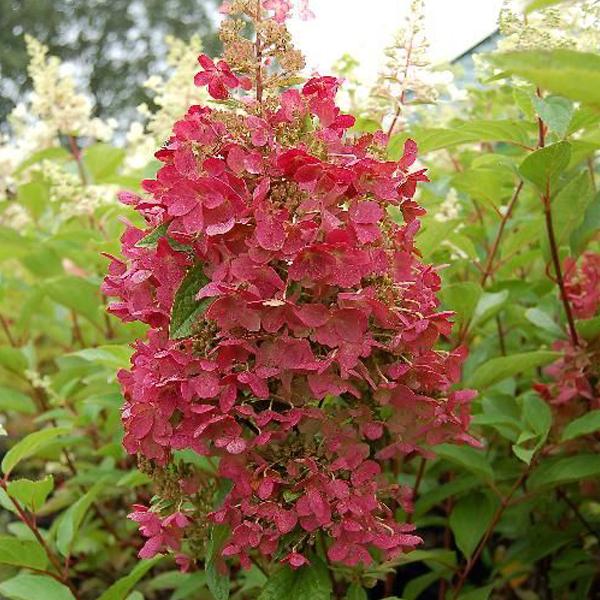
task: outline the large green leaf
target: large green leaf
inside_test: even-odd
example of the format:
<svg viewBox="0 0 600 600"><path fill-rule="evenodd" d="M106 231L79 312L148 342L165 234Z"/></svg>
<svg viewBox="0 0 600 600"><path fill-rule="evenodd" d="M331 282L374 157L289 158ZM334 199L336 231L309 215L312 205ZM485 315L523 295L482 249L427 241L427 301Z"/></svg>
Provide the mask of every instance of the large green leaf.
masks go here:
<svg viewBox="0 0 600 600"><path fill-rule="evenodd" d="M539 191L543 193L552 193L555 189L559 177L564 170L568 167L571 154L571 148L568 142L562 141L537 150L527 156L520 165L519 170L522 176L536 185Z"/></svg>
<svg viewBox="0 0 600 600"><path fill-rule="evenodd" d="M102 365L114 370L128 367L130 363L130 358L132 354L131 346L123 344L124 345L104 345L91 348L87 348L70 354L67 356L77 356L82 358L87 361Z"/></svg>
<svg viewBox="0 0 600 600"><path fill-rule="evenodd" d="M20 375L28 366L27 360L24 354L18 348L14 348L10 346L0 346L0 365L9 371Z"/></svg>
<svg viewBox="0 0 600 600"><path fill-rule="evenodd" d="M257 600L281 600L289 598L296 600L330 600L332 589L327 567L322 560L317 557L311 557L311 564L295 570L286 565L280 568L270 577Z"/></svg>
<svg viewBox="0 0 600 600"><path fill-rule="evenodd" d="M69 588L53 578L45 575L36 575L28 573L22 573L0 584L0 593L6 598L12 600L76 600Z"/></svg>
<svg viewBox="0 0 600 600"><path fill-rule="evenodd" d="M2 470L6 476L10 473L19 462L34 455L41 450L58 437L64 435L69 432L69 429L64 427L53 427L34 432L22 439L9 450L4 457L1 466Z"/></svg>
<svg viewBox="0 0 600 600"><path fill-rule="evenodd" d="M488 495L479 492L469 494L458 501L450 514L449 523L455 538L456 544L467 559L471 556L484 534L491 520L495 510L495 506L491 499Z"/></svg>
<svg viewBox="0 0 600 600"><path fill-rule="evenodd" d="M35 513L43 506L48 496L52 491L54 487L53 475L48 475L44 478L37 481L33 481L26 479L21 479L10 481L7 487L8 494L17 500L20 504L24 506L31 512Z"/></svg>
<svg viewBox="0 0 600 600"><path fill-rule="evenodd" d="M95 183L110 181L116 176L119 168L125 156L125 150L105 143L97 143L85 149L83 155L86 169L92 177Z"/></svg>
<svg viewBox="0 0 600 600"><path fill-rule="evenodd" d="M488 361L476 369L476 370L468 380L467 385L478 390L483 389L507 378L512 377L522 372L541 366L545 365L559 358L562 354L552 351L532 351L534 352L519 353L495 358Z"/></svg>
<svg viewBox="0 0 600 600"><path fill-rule="evenodd" d="M561 438L562 442L568 441L575 438L593 433L600 430L600 410L593 410L569 423L563 431Z"/></svg>
<svg viewBox="0 0 600 600"><path fill-rule="evenodd" d="M459 323L464 324L470 321L475 311L477 304L482 293L481 286L474 282L460 282L448 285L443 288L443 300L448 309L456 312L457 319Z"/></svg>
<svg viewBox="0 0 600 600"><path fill-rule="evenodd" d="M48 558L43 548L37 541L20 539L10 536L0 536L0 563L22 567L28 567L36 569L43 569L47 566Z"/></svg>
<svg viewBox="0 0 600 600"><path fill-rule="evenodd" d="M101 299L98 286L83 278L74 276L64 276L50 280L45 283L45 291L55 302L83 316L93 323L98 324L102 323L101 303Z"/></svg>
<svg viewBox="0 0 600 600"><path fill-rule="evenodd" d="M33 414L36 409L35 404L30 396L19 391L0 385L0 410L11 411L28 414Z"/></svg>
<svg viewBox="0 0 600 600"><path fill-rule="evenodd" d="M170 335L171 339L178 339L190 336L194 326L201 315L205 312L212 301L211 297L200 300L196 300L196 296L199 290L210 281L204 273L203 268L201 264L196 264L189 271L183 280L175 295L171 316Z"/></svg>
<svg viewBox="0 0 600 600"><path fill-rule="evenodd" d="M112 585L104 592L99 596L97 600L123 600L131 590L145 575L152 567L164 557L158 556L148 560L143 560L138 563L129 574L121 578Z"/></svg>
<svg viewBox="0 0 600 600"><path fill-rule="evenodd" d="M435 452L438 456L461 466L479 476L489 482L495 478L491 467L484 453L469 446L459 446L447 443L435 446Z"/></svg>
<svg viewBox="0 0 600 600"><path fill-rule="evenodd" d="M531 475L529 479L529 487L532 489L555 486L574 482L578 482L584 479L600 477L600 461L597 454L580 454L566 457L560 457L553 459L549 459L542 463Z"/></svg>
<svg viewBox="0 0 600 600"><path fill-rule="evenodd" d="M493 55L489 60L504 71L523 77L538 86L570 99L590 104L600 104L600 54L579 52L567 49L557 49L545 51L538 50L511 52Z"/></svg>

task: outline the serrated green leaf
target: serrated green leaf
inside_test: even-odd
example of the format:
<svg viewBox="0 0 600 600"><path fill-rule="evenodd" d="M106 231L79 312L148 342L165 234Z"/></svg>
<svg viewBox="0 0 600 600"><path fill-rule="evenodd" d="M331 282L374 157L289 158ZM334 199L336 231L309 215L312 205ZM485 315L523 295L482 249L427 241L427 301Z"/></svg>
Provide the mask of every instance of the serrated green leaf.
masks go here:
<svg viewBox="0 0 600 600"><path fill-rule="evenodd" d="M129 574L121 578L112 585L98 597L98 600L122 600L131 590L146 574L152 568L164 557L157 556L149 560L143 560L138 563Z"/></svg>
<svg viewBox="0 0 600 600"><path fill-rule="evenodd" d="M539 50L521 51L498 54L490 56L490 61L498 67L505 71L524 78L545 90L548 90L565 97L588 104L600 104L600 55L592 53L587 53L566 49L556 49L547 51Z"/></svg>
<svg viewBox="0 0 600 600"><path fill-rule="evenodd" d="M519 171L524 178L534 183L540 192L545 194L548 193L552 194L555 189L558 179L562 172L568 167L571 154L571 147L568 142L562 141L536 150L527 156L520 165Z"/></svg>
<svg viewBox="0 0 600 600"><path fill-rule="evenodd" d="M59 304L81 315L93 323L98 324L102 324L101 300L98 286L85 279L75 276L65 276L46 280L44 289L47 295Z"/></svg>
<svg viewBox="0 0 600 600"><path fill-rule="evenodd" d="M549 351L532 351L534 352L519 353L495 358L488 361L476 369L468 380L467 387L471 387L478 390L481 390L503 380L528 370L545 365L559 358L561 354L557 352Z"/></svg>
<svg viewBox="0 0 600 600"><path fill-rule="evenodd" d="M504 306L509 298L509 294L508 290L504 290L495 293L487 292L481 294L474 312L473 319L471 327L482 325L497 314Z"/></svg>
<svg viewBox="0 0 600 600"><path fill-rule="evenodd" d="M10 536L0 536L0 563L21 567L28 567L36 569L45 569L48 563L48 558L43 548L37 541L20 539Z"/></svg>
<svg viewBox="0 0 600 600"><path fill-rule="evenodd" d="M537 113L544 123L561 138L565 136L568 130L573 114L573 106L572 102L565 98L558 96L549 96L544 99L534 96L532 100Z"/></svg>
<svg viewBox="0 0 600 600"><path fill-rule="evenodd" d="M49 475L42 479L37 481L33 481L26 479L21 479L10 481L7 486L7 490L9 495L14 498L22 505L26 507L30 512L35 513L43 506L48 496L52 491L54 487L53 475Z"/></svg>
<svg viewBox="0 0 600 600"><path fill-rule="evenodd" d="M193 327L201 315L205 312L212 301L211 297L200 300L196 300L196 296L199 290L210 281L204 273L202 264L196 264L187 273L175 295L171 316L170 335L171 339L178 339L188 337L193 332Z"/></svg>
<svg viewBox="0 0 600 600"><path fill-rule="evenodd" d="M588 435L600 430L600 410L593 410L572 421L564 428L561 438L561 442L565 442L581 436Z"/></svg>
<svg viewBox="0 0 600 600"><path fill-rule="evenodd" d="M466 558L471 556L484 534L491 520L496 507L488 495L481 493L472 493L458 500L451 513L449 519L449 524L455 538L456 544Z"/></svg>
<svg viewBox="0 0 600 600"><path fill-rule="evenodd" d="M19 462L34 455L38 452L43 449L58 437L68 433L69 429L65 427L53 427L34 432L22 439L9 450L3 459L1 467L6 477L10 473Z"/></svg>
<svg viewBox="0 0 600 600"><path fill-rule="evenodd" d="M311 557L311 564L295 570L286 565L280 568L270 577L257 600L281 600L285 598L293 598L297 600L329 600L331 596L331 581L328 574L327 567L319 557Z"/></svg>
<svg viewBox="0 0 600 600"><path fill-rule="evenodd" d="M157 227L150 233L138 241L134 246L143 248L154 247L158 242L166 233L169 227L169 223L163 223Z"/></svg>

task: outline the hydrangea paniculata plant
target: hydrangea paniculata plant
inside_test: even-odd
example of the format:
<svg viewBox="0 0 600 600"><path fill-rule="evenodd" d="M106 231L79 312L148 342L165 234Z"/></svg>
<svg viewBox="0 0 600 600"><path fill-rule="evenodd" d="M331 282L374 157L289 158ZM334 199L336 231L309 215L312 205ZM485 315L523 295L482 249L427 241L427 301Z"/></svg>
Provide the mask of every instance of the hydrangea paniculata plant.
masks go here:
<svg viewBox="0 0 600 600"><path fill-rule="evenodd" d="M400 161L383 160L387 139L384 134L350 135L355 118L340 111L334 100L341 82L332 76L316 76L296 88L303 63L286 30L274 2L230 1L222 32L226 59L215 62L202 55L196 83L205 86L218 104L190 107L156 157L163 163L155 179L142 182L146 195L121 194L148 222L145 231L129 225L122 238L123 259L113 257L103 292L117 299L109 309L125 321L141 321L151 326L147 340L137 341L130 370L118 373L124 394L125 447L162 476L158 503L149 510L138 507L132 516L148 539L142 555L183 548L181 538L197 536L197 524L206 519L229 530L221 555L238 558L247 568L254 553L298 567L307 562L318 535L324 539L329 560L351 566L389 558L420 544L413 525L396 521L395 509L411 510L411 490L399 485L389 466L429 453L441 442L474 443L468 434L470 391L454 391L465 350L436 351L436 342L451 331L451 313L438 311L439 276L433 267L422 262L414 242L423 210L413 199L417 184L427 180L424 170L413 170L418 148L408 139ZM218 465L217 480L230 482L217 501L202 472L181 472L172 459L179 450L191 450ZM242 15L254 21L256 40L244 39ZM396 224L387 208L397 206L404 222Z"/></svg>

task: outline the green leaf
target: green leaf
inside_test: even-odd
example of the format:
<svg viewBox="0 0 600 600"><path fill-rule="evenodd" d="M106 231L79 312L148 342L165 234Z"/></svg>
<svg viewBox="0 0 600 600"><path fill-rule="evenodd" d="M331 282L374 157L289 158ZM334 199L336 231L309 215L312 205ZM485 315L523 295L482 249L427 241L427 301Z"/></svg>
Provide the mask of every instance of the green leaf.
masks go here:
<svg viewBox="0 0 600 600"><path fill-rule="evenodd" d="M568 167L571 154L571 147L568 142L562 141L536 150L527 156L520 165L519 171L524 178L534 183L540 192L545 194L550 193L554 190L560 174Z"/></svg>
<svg viewBox="0 0 600 600"><path fill-rule="evenodd" d="M528 308L525 313L525 318L534 325L558 338L565 337L565 334L561 327L545 312L538 308Z"/></svg>
<svg viewBox="0 0 600 600"><path fill-rule="evenodd" d="M212 298L204 298L198 301L195 297L200 289L210 281L203 272L203 268L201 264L196 264L186 275L175 295L171 316L170 335L171 339L178 339L190 336L194 326L201 315L205 312L212 301Z"/></svg>
<svg viewBox="0 0 600 600"><path fill-rule="evenodd" d="M360 584L354 583L350 585L346 594L346 600L368 600L368 595L364 588Z"/></svg>
<svg viewBox="0 0 600 600"><path fill-rule="evenodd" d="M7 452L2 461L1 467L6 477L10 473L19 462L34 455L38 452L43 449L58 437L64 435L69 432L69 428L63 427L53 427L34 432L28 435L17 443Z"/></svg>
<svg viewBox="0 0 600 600"><path fill-rule="evenodd" d="M494 504L486 494L480 493L473 493L460 499L456 504L453 509L449 519L449 523L455 538L456 544L466 558L469 558L473 553L488 527L495 510Z"/></svg>
<svg viewBox="0 0 600 600"><path fill-rule="evenodd" d="M63 276L46 281L45 286L45 290L52 300L78 314L80 314L93 323L98 324L102 324L101 301L98 286L83 278L74 276Z"/></svg>
<svg viewBox="0 0 600 600"><path fill-rule="evenodd" d="M146 574L152 568L164 557L157 556L149 560L143 560L138 563L129 574L121 578L112 585L98 597L98 600L122 600L131 590Z"/></svg>
<svg viewBox="0 0 600 600"><path fill-rule="evenodd" d="M18 348L14 348L10 346L0 347L0 365L9 371L18 374L22 373L28 368L28 363L25 356Z"/></svg>
<svg viewBox="0 0 600 600"><path fill-rule="evenodd" d="M585 340L590 341L600 336L600 316L589 319L579 320L576 323L576 327L578 332Z"/></svg>
<svg viewBox="0 0 600 600"><path fill-rule="evenodd" d="M565 49L557 49L548 51L533 50L503 53L490 56L490 61L504 71L523 77L543 89L548 90L565 97L588 104L600 104L600 55Z"/></svg>
<svg viewBox="0 0 600 600"><path fill-rule="evenodd" d="M565 136L568 130L573 114L573 106L572 102L565 98L558 96L549 96L544 99L534 96L532 100L537 113L542 120L548 125L551 130L558 134L561 138Z"/></svg>
<svg viewBox="0 0 600 600"><path fill-rule="evenodd" d="M37 541L33 540L18 539L11 536L0 536L0 563L22 567L28 567L36 569L43 569L47 566L48 560L47 556L43 548Z"/></svg>
<svg viewBox="0 0 600 600"><path fill-rule="evenodd" d="M472 328L478 325L482 325L491 318L495 316L504 306L509 298L509 294L508 290L504 290L494 293L490 292L486 292L480 295L473 317Z"/></svg>
<svg viewBox="0 0 600 600"><path fill-rule="evenodd" d="M135 244L136 247L147 248L155 247L160 239L165 236L169 226L169 223L164 223L157 227L150 233L144 237Z"/></svg>
<svg viewBox="0 0 600 600"><path fill-rule="evenodd" d="M592 198L593 193L588 172L582 172L561 189L553 200L551 208L556 240L558 247L564 246L568 246L572 234L583 222L587 207ZM549 256L549 249L546 249L546 256Z"/></svg>
<svg viewBox="0 0 600 600"><path fill-rule="evenodd" d="M102 489L105 485L104 481L99 481L80 498L61 516L56 533L56 545L60 553L64 556L68 556L77 532L88 510Z"/></svg>
<svg viewBox="0 0 600 600"><path fill-rule="evenodd" d="M600 410L593 410L576 419L568 424L563 431L561 438L562 442L568 441L584 435L588 435L597 431L600 430Z"/></svg>
<svg viewBox="0 0 600 600"><path fill-rule="evenodd" d="M490 584L490 585L472 590L466 592L460 595L458 600L488 600L494 588L494 584Z"/></svg>
<svg viewBox="0 0 600 600"><path fill-rule="evenodd" d="M545 365L559 358L561 354L557 352L549 351L532 351L534 352L519 353L495 358L490 360L478 367L468 380L468 386L478 390L483 389L503 380L528 370Z"/></svg>
<svg viewBox="0 0 600 600"><path fill-rule="evenodd" d="M87 361L103 365L114 371L121 368L128 368L130 364L130 359L133 351L129 345L103 345L92 348L88 348L66 355L69 356L77 356Z"/></svg>
<svg viewBox="0 0 600 600"><path fill-rule="evenodd" d="M526 464L530 464L533 457L542 447L546 440L552 424L552 412L547 402L543 401L535 392L530 392L518 398L522 403L522 413L523 429L512 448L516 456Z"/></svg>
<svg viewBox="0 0 600 600"><path fill-rule="evenodd" d="M558 457L554 459L548 459L539 466L531 475L529 479L529 485L530 489L549 487L580 481L584 479L593 478L600 476L600 461L597 454L581 454L567 457Z"/></svg>
<svg viewBox="0 0 600 600"><path fill-rule="evenodd" d="M43 506L48 496L52 491L54 487L53 475L49 475L42 479L37 481L33 481L26 479L22 479L10 481L7 486L9 495L17 500L20 504L25 506L30 512L35 513Z"/></svg>
<svg viewBox="0 0 600 600"><path fill-rule="evenodd" d="M0 410L11 411L27 414L33 414L36 410L35 404L29 396L16 390L0 385Z"/></svg>
<svg viewBox="0 0 600 600"><path fill-rule="evenodd" d="M220 552L223 545L229 535L229 527L222 525L214 525L211 529L209 542L207 550L207 556L205 570L207 582L210 591L216 600L228 600L230 592L230 579L228 574L224 574L219 571L217 562L220 558Z"/></svg>
<svg viewBox="0 0 600 600"><path fill-rule="evenodd" d="M97 143L85 149L83 155L86 168L95 183L105 182L109 181L115 176L125 156L125 150L121 148L117 148L109 144L103 143Z"/></svg>
<svg viewBox="0 0 600 600"><path fill-rule="evenodd" d="M6 598L12 600L76 600L69 588L51 577L43 575L37 575L26 573L22 573L0 584L0 593Z"/></svg>
<svg viewBox="0 0 600 600"><path fill-rule="evenodd" d="M476 474L487 481L491 481L495 478L492 469L484 453L469 446L460 446L449 444L442 444L435 447L435 453L440 457L459 465Z"/></svg>
<svg viewBox="0 0 600 600"><path fill-rule="evenodd" d="M311 564L295 570L286 565L280 568L270 577L257 600L281 600L289 598L296 600L330 600L332 591L331 584L326 564L319 557L311 557Z"/></svg>
<svg viewBox="0 0 600 600"><path fill-rule="evenodd" d="M467 143L482 142L504 142L511 143L521 146L529 146L533 135L533 128L524 122L505 120L474 120L463 122L459 122L451 129L432 128L428 129L415 127L411 130L410 135L417 141L420 154L425 154L429 152ZM392 137L389 148L389 157L396 160L401 156L403 144L406 138L406 134L398 134Z"/></svg>
<svg viewBox="0 0 600 600"><path fill-rule="evenodd" d="M449 310L455 311L459 323L464 324L470 321L474 313L482 293L481 285L473 282L460 282L445 286L443 289L443 299Z"/></svg>

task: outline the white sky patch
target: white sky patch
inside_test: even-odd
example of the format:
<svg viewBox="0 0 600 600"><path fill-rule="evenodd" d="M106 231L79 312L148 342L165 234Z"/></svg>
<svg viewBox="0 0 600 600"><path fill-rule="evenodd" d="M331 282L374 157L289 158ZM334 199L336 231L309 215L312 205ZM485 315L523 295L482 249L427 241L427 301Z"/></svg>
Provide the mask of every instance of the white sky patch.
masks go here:
<svg viewBox="0 0 600 600"><path fill-rule="evenodd" d="M329 72L332 64L344 54L348 53L361 63L356 73L361 81L368 84L374 81L384 61L383 50L392 42L395 32L404 26L404 19L410 7L410 0L311 0L310 6L317 18L304 22L295 18L290 21L289 26L296 44L306 55L308 70L325 74ZM502 0L426 0L425 18L426 32L430 45L430 57L434 63L445 63L455 58L481 41L497 28L497 22Z"/></svg>

